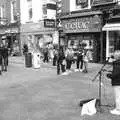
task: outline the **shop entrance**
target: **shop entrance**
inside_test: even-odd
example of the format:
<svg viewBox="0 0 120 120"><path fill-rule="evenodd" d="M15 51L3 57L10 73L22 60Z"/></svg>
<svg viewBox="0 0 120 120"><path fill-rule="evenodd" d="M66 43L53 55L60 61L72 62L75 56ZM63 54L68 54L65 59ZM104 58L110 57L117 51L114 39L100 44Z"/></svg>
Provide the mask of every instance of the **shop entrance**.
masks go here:
<svg viewBox="0 0 120 120"><path fill-rule="evenodd" d="M10 50L10 55L14 56L18 56L20 53L19 44L19 40L17 39L17 35L9 35L11 36L7 36L8 47Z"/></svg>
<svg viewBox="0 0 120 120"><path fill-rule="evenodd" d="M99 41L100 36L99 38L100 34L98 33L88 33L90 34L86 33L81 33L83 34L69 34L68 37L68 47L72 47L75 51L78 49L83 49L80 47L85 47L83 48L88 50L90 54L90 58L91 62L99 62L100 58L100 39ZM85 46L82 45L85 44Z"/></svg>

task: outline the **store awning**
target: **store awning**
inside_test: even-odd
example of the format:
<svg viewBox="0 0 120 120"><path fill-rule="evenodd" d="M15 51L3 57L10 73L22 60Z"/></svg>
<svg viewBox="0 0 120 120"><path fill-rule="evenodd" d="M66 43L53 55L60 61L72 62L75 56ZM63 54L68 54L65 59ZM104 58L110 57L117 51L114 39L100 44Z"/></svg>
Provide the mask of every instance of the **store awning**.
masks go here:
<svg viewBox="0 0 120 120"><path fill-rule="evenodd" d="M104 31L119 31L120 29L120 23L114 23L108 24L109 23L105 24L103 28L101 29Z"/></svg>

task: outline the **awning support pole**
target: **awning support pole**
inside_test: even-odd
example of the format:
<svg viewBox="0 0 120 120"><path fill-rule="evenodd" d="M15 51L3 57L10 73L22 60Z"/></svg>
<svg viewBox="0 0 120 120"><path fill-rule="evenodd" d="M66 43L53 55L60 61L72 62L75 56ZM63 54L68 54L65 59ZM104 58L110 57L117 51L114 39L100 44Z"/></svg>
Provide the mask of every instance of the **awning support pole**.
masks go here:
<svg viewBox="0 0 120 120"><path fill-rule="evenodd" d="M106 60L109 56L109 31L106 31Z"/></svg>

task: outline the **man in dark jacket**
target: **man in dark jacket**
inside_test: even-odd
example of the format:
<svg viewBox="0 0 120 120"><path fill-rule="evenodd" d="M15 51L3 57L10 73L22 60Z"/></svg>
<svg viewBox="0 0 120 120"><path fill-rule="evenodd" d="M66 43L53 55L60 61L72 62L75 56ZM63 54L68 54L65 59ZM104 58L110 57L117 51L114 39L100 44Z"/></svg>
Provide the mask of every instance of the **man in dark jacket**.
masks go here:
<svg viewBox="0 0 120 120"><path fill-rule="evenodd" d="M113 87L114 91L115 97L116 108L110 111L111 114L120 115L120 51L115 51L114 57L115 61L113 61L113 69L111 74L109 74L111 73L107 74L107 77L111 79L111 83Z"/></svg>
<svg viewBox="0 0 120 120"><path fill-rule="evenodd" d="M80 48L77 52L77 58L76 63L76 67L75 71L79 71L82 72L83 68L83 50L81 49ZM80 68L80 69L79 70L79 68Z"/></svg>
<svg viewBox="0 0 120 120"><path fill-rule="evenodd" d="M60 49L58 53L57 63L58 71L59 71L58 74L61 70L62 74L63 75L67 75L64 62L65 60L65 56L64 51L62 47L60 47Z"/></svg>
<svg viewBox="0 0 120 120"><path fill-rule="evenodd" d="M6 41L3 41L2 44L1 48L2 62L2 71L7 71L8 61L8 50Z"/></svg>

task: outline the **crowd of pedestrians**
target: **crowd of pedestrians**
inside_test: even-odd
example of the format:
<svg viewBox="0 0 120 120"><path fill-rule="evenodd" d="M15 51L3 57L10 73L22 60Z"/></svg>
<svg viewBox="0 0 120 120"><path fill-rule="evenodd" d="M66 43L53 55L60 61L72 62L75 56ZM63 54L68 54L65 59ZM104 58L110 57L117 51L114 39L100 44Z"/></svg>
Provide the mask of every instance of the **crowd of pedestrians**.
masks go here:
<svg viewBox="0 0 120 120"><path fill-rule="evenodd" d="M59 46L59 49L58 46L51 46L48 44L46 45L42 48L40 48L37 52L41 53L40 54L40 61L46 64L52 61L52 65L55 66L57 66L58 72L59 70L61 74L66 75L70 73L71 72L71 68L73 63L77 66L76 67L75 71L78 71L86 73L88 72L88 63L90 58L89 51L90 50L88 50L83 47L76 49L74 49L70 46L64 47L66 46L62 47L64 46ZM25 51L30 52L27 46L25 44L23 47L23 54L24 54L27 52ZM32 56L34 56L33 54L35 50L33 48Z"/></svg>
<svg viewBox="0 0 120 120"><path fill-rule="evenodd" d="M59 63L58 69L62 75L66 75L70 73L71 73L71 68L74 63L76 65L76 69L73 71L77 72L78 71L86 73L88 72L88 63L90 59L89 51L85 49L77 49L76 51L72 50L74 49L70 47L66 48L66 49L65 51L63 47L60 47L59 51L56 49L53 50L53 57L52 62L53 60L53 66L57 66Z"/></svg>

